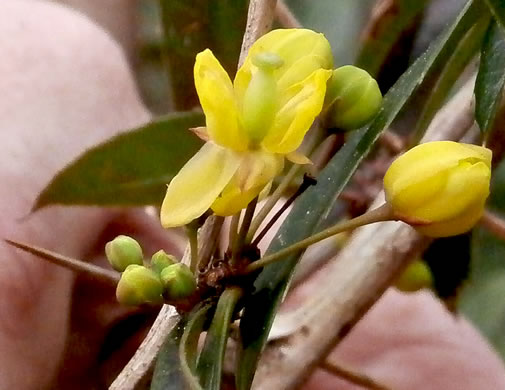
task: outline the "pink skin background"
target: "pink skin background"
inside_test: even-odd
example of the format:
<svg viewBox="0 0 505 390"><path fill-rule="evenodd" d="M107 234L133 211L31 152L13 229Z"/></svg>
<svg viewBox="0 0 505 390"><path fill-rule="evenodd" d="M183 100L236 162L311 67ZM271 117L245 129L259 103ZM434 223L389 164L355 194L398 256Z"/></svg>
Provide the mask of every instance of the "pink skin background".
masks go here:
<svg viewBox="0 0 505 390"><path fill-rule="evenodd" d="M0 144L2 148L0 168L0 236L26 241L75 257L103 264L103 245L107 238L126 231L136 235L149 253L161 247L176 253L180 250L180 239L161 230L157 223L138 210L105 210L96 208L52 207L25 218L37 194L57 171L88 147L122 130L143 124L151 118L140 100L123 50L105 31L83 15L54 3L35 0L11 0L0 3ZM96 360L107 330L120 319L128 315L130 311L115 305L111 287L93 285L63 269L46 263L0 243L0 389L14 388L26 390L47 388L98 389L111 380L110 371L117 371L128 353L133 351L135 343L123 345L123 351L98 364ZM428 292L406 296L390 290L331 355L331 361L361 370L395 389L411 390L424 389L505 389L504 365L483 339L463 318L452 318ZM306 385L306 389L348 389L355 388L319 370ZM92 14L101 15L101 7L112 2L119 12L119 1L96 3Z"/></svg>

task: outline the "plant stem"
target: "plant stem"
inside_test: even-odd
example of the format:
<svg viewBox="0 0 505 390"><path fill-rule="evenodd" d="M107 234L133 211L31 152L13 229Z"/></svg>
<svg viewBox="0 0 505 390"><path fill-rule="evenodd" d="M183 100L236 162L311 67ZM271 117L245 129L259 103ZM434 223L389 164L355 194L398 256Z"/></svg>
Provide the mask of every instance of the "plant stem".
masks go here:
<svg viewBox="0 0 505 390"><path fill-rule="evenodd" d="M237 241L238 235L238 229L240 220L241 212L240 210L238 213L234 214L231 218L230 228L229 233L229 241L228 245L233 254L234 249L233 247Z"/></svg>
<svg viewBox="0 0 505 390"><path fill-rule="evenodd" d="M247 237L258 201L258 197L255 197L247 206L243 220L241 224L239 233L234 244L233 245L233 249L231 262L232 264L236 263L237 259L245 244L250 242Z"/></svg>
<svg viewBox="0 0 505 390"><path fill-rule="evenodd" d="M103 268L77 259L71 258L43 248L15 241L7 239L3 240L10 245L39 257L56 265L64 267L78 273L83 273L112 284L117 284L120 278L119 273L112 271Z"/></svg>
<svg viewBox="0 0 505 390"><path fill-rule="evenodd" d="M368 389L375 390L390 390L390 388L378 383L374 380L368 376L360 373L355 372L341 366L325 360L320 364L320 368L321 368L334 375L351 383Z"/></svg>
<svg viewBox="0 0 505 390"><path fill-rule="evenodd" d="M185 226L185 230L188 237L190 248L191 257L190 264L190 268L192 272L196 272L198 265L199 258L198 251L198 235L197 233L198 229L190 224Z"/></svg>
<svg viewBox="0 0 505 390"><path fill-rule="evenodd" d="M264 257L259 260L248 265L244 271L245 274L253 272L269 264L282 260L288 255L306 248L316 243L343 231L351 230L364 225L383 221L394 220L394 216L391 208L388 203L384 203L383 205L362 215L352 219L340 222L333 226L313 235L290 246L270 255Z"/></svg>
<svg viewBox="0 0 505 390"><path fill-rule="evenodd" d="M299 196L308 188L312 185L316 184L316 180L312 176L305 174L303 181L301 185L297 191L288 199L276 213L268 222L267 224L258 235L253 242L253 246L257 246L262 239L280 217Z"/></svg>
<svg viewBox="0 0 505 390"><path fill-rule="evenodd" d="M505 241L505 221L500 217L494 213L490 212L489 210L485 210L480 220L481 225L489 231L501 239Z"/></svg>
<svg viewBox="0 0 505 390"><path fill-rule="evenodd" d="M279 185L265 203L252 222L247 236L247 241L252 241L254 235L259 228L261 224L275 205L283 195L293 180L303 167L302 165L294 164L293 165L285 176L284 176Z"/></svg>

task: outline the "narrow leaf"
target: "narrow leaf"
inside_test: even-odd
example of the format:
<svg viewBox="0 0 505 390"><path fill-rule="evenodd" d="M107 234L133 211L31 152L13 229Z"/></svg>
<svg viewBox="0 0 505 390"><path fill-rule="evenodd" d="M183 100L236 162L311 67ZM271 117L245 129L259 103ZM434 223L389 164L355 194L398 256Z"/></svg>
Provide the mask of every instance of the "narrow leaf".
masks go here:
<svg viewBox="0 0 505 390"><path fill-rule="evenodd" d="M266 253L273 253L316 232L321 223L327 216L334 202L350 178L360 162L366 155L381 133L389 126L416 89L423 81L430 70L448 59L456 45L474 24L482 13L480 2L468 2L456 20L403 75L384 97L383 107L373 122L368 126L357 131L336 155L332 159L318 177L318 184L305 192L296 203ZM265 344L277 309L283 297L296 264L301 252L287 257L285 261L279 262L266 267L255 282L255 293L247 300L241 324L241 332L243 349L238 360L237 373L237 389L242 390L250 389L259 356Z"/></svg>
<svg viewBox="0 0 505 390"><path fill-rule="evenodd" d="M501 29L505 31L505 2L502 0L485 0L488 6L499 25L500 25Z"/></svg>
<svg viewBox="0 0 505 390"><path fill-rule="evenodd" d="M417 122L416 128L413 135L412 140L413 145L419 143L436 113L442 106L449 95L453 86L459 78L466 67L475 56L481 46L483 37L489 24L489 16L484 14L479 21L468 32L462 39L457 46L452 55L445 64L428 97L423 108L421 115Z"/></svg>
<svg viewBox="0 0 505 390"><path fill-rule="evenodd" d="M465 286L460 301L459 307L464 315L471 320L476 327L486 337L503 359L505 359L505 311L505 302L503 298L505 294L505 241L490 232L482 227L477 227L474 231L472 238L470 273L470 280ZM492 189L488 205L497 216L505 217L505 162L502 161L493 172Z"/></svg>
<svg viewBox="0 0 505 390"><path fill-rule="evenodd" d="M505 35L496 22L492 22L486 34L482 48L481 55L480 64L475 86L475 96L476 100L475 113L476 120L483 134L487 135L493 124L499 107L505 82Z"/></svg>
<svg viewBox="0 0 505 390"><path fill-rule="evenodd" d="M393 0L381 5L380 9L372 15L372 19L369 24L364 41L356 61L356 65L368 71L372 76L377 77L383 66L392 52L395 46L406 32L412 29L418 19L422 14L429 1L425 0Z"/></svg>
<svg viewBox="0 0 505 390"><path fill-rule="evenodd" d="M209 330L206 337L204 346L198 360L197 369L202 387L206 390L220 390L221 386L222 369L229 332L230 324L235 307L242 294L242 290L237 287L230 287L223 292L220 298Z"/></svg>
<svg viewBox="0 0 505 390"><path fill-rule="evenodd" d="M181 363L181 368L186 380L192 390L200 390L201 388L196 371L197 352L199 339L207 319L207 314L211 306L210 305L206 305L194 312L189 318L189 320L182 337L179 349L179 356Z"/></svg>
<svg viewBox="0 0 505 390"><path fill-rule="evenodd" d="M191 390L200 390L202 389L195 371L198 341L203 330L211 304L206 305L195 307L190 313L182 316L180 322L169 335L158 355L151 385L151 390L179 390L188 388Z"/></svg>
<svg viewBox="0 0 505 390"><path fill-rule="evenodd" d="M186 380L181 367L181 362L179 356L179 345L189 318L187 315L181 317L179 322L168 335L166 340L160 350L158 354L154 370L150 390L184 390L188 388ZM193 388L190 390L198 390Z"/></svg>
<svg viewBox="0 0 505 390"><path fill-rule="evenodd" d="M227 71L233 74L236 68L247 17L248 0L222 0L218 1L198 0L191 1L181 0L159 0L164 33L163 58L168 68L173 94L176 109L182 110L189 109L200 104L193 83L193 69L195 57L197 53L207 48L211 49Z"/></svg>
<svg viewBox="0 0 505 390"><path fill-rule="evenodd" d="M52 204L119 206L159 205L166 190L166 185L203 143L187 129L203 125L203 114L194 112L185 113L174 113L158 119L140 128L118 135L103 143L88 150L57 174L39 195L33 207L33 211Z"/></svg>

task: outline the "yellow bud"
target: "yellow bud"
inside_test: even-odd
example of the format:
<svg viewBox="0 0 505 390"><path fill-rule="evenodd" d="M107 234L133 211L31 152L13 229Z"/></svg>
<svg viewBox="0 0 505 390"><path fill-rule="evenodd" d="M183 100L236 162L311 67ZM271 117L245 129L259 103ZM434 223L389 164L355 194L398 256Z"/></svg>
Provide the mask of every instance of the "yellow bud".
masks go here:
<svg viewBox="0 0 505 390"><path fill-rule="evenodd" d="M163 302L162 291L163 293L163 287L159 276L153 271L143 266L137 265L129 265L123 273L116 289L116 297L119 303L127 305L137 305L149 303L152 304Z"/></svg>
<svg viewBox="0 0 505 390"><path fill-rule="evenodd" d="M163 269L178 262L176 258L172 255L168 255L164 250L160 250L151 256L151 269L157 273L158 274L160 274Z"/></svg>
<svg viewBox="0 0 505 390"><path fill-rule="evenodd" d="M433 237L443 237L461 234L471 229L482 215L485 202L489 194L492 151L484 147L447 141L438 141L418 145L395 160L386 173L384 180L384 188L387 202L391 205L396 218L410 224L423 234Z"/></svg>
<svg viewBox="0 0 505 390"><path fill-rule="evenodd" d="M105 245L105 250L106 256L109 262L114 269L122 273L129 265L133 264L142 265L143 263L143 255L141 246L137 241L130 237L124 235L120 235Z"/></svg>
<svg viewBox="0 0 505 390"><path fill-rule="evenodd" d="M418 260L411 263L407 268L398 278L395 282L395 287L401 291L406 292L414 292L420 290L424 288L432 288L433 280L431 272L425 261Z"/></svg>
<svg viewBox="0 0 505 390"><path fill-rule="evenodd" d="M177 263L163 269L160 276L164 289L164 296L170 301L176 301L188 297L195 291L197 286L195 277L189 268L185 264Z"/></svg>
<svg viewBox="0 0 505 390"><path fill-rule="evenodd" d="M347 130L353 130L361 127L371 120L378 112L382 103L382 95L377 83L365 70L349 65L335 69L328 83L327 92L325 99L325 106L328 110L329 120L329 125L335 127Z"/></svg>
<svg viewBox="0 0 505 390"><path fill-rule="evenodd" d="M257 144L263 139L270 128L276 114L278 106L277 89L277 82L274 73L275 69L279 68L283 63L282 59L274 53L261 53L253 57L252 62L256 69L246 90L243 98L242 117L245 130L253 144Z"/></svg>

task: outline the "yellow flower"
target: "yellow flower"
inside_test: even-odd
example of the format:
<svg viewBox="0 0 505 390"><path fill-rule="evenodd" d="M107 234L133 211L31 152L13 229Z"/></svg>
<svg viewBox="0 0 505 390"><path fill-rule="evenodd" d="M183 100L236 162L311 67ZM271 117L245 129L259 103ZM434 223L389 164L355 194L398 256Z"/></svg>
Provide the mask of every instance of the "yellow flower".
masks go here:
<svg viewBox="0 0 505 390"><path fill-rule="evenodd" d="M442 237L460 234L470 230L482 215L485 202L489 194L492 152L484 147L447 141L439 141L418 145L401 156L392 163L384 178L384 187L387 201L391 206L397 218L410 224L423 234L434 237Z"/></svg>
<svg viewBox="0 0 505 390"><path fill-rule="evenodd" d="M228 75L209 49L197 54L194 70L195 85L206 119L205 135L209 140L200 150L181 170L170 183L161 210L161 222L164 227L181 226L200 216L210 208L218 215L231 215L246 207L248 203L262 192L267 192L272 181L283 169L285 157L299 163L309 161L295 152L323 105L327 81L331 75L332 59L329 43L322 34L303 29L272 30L253 44L243 65L238 71L233 84Z"/></svg>

